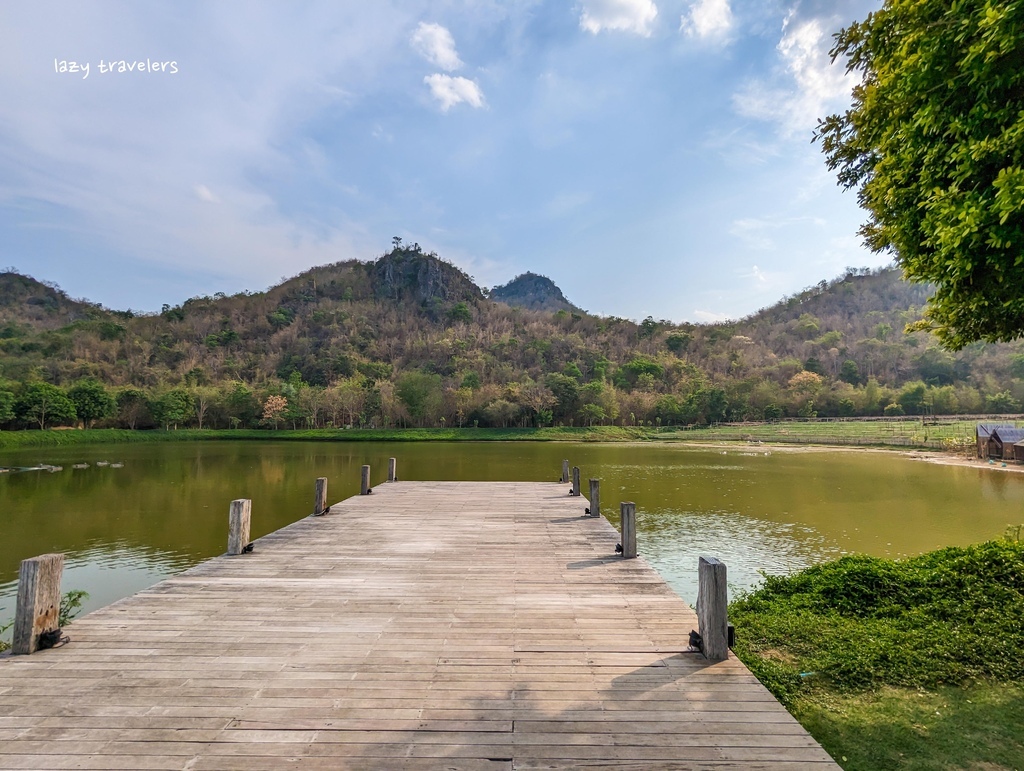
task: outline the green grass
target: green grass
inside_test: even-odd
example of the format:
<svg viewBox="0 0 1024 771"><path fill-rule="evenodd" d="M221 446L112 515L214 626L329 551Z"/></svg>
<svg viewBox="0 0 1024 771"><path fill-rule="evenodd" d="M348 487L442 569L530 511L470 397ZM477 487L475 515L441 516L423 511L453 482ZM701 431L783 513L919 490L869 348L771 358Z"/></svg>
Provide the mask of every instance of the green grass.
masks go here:
<svg viewBox="0 0 1024 771"><path fill-rule="evenodd" d="M939 769L974 769L981 771L1024 768L1024 688L1017 684L988 684L963 687L942 687L932 690L884 688L868 693L815 701L802 700L793 710L796 717L846 771L878 771L882 769L899 769L903 771L935 771Z"/></svg>
<svg viewBox="0 0 1024 771"><path fill-rule="evenodd" d="M1008 538L964 548L949 548L901 561L858 556L845 557L786 577L768 577L763 587L730 605L730 618L736 626L736 653L846 769L911 768L1024 768L1024 632L1024 543Z"/></svg>
<svg viewBox="0 0 1024 771"><path fill-rule="evenodd" d="M591 427L496 428L338 429L284 430L198 430L194 429L137 431L117 429L20 431L0 431L0 449L10 449L88 444L170 441L212 441L235 440L292 441L532 441L616 442L644 440L657 437L655 430L636 427L595 426Z"/></svg>
<svg viewBox="0 0 1024 771"><path fill-rule="evenodd" d="M975 420L944 421L931 424L918 420L896 421L847 421L769 423L752 425L724 425L706 428L616 426L521 428L453 428L266 430L158 430L136 431L117 429L22 431L0 432L0 449L128 442L217 440L328 441L577 441L612 442L635 441L696 442L763 442L849 446L917 448L965 451L973 456Z"/></svg>
<svg viewBox="0 0 1024 771"><path fill-rule="evenodd" d="M683 429L665 428L660 433L659 438L683 441L759 441L771 443L797 443L864 446L889 446L943 450L969 449L974 447L976 420L945 420L930 422L913 419L909 420L858 420L800 421L743 425L723 425L705 428Z"/></svg>

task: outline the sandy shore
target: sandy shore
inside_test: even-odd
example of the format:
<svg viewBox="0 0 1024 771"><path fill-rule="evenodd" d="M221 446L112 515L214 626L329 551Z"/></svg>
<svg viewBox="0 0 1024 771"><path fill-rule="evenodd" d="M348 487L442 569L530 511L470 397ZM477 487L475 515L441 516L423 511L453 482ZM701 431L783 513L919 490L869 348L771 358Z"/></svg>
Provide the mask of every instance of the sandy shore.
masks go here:
<svg viewBox="0 0 1024 771"><path fill-rule="evenodd" d="M996 461L992 462L958 454L924 450L910 451L901 448L838 446L819 444L785 444L759 443L755 444L699 442L685 442L685 446L732 451L748 451L752 448L783 453L804 453L833 452L897 454L912 460L952 466L968 467L1003 472L1024 473L1024 464Z"/></svg>

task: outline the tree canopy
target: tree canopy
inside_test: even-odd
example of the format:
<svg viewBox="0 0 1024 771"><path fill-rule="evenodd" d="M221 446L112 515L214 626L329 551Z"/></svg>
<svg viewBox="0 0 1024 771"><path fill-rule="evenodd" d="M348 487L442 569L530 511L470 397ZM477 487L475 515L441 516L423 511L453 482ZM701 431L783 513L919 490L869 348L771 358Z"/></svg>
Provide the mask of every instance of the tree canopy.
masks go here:
<svg viewBox="0 0 1024 771"><path fill-rule="evenodd" d="M909 280L934 283L938 287L918 328L932 328L946 347L957 351L975 340L1008 341L1024 335L1024 3L1019 0L886 0L882 8L837 33L832 58L848 57L848 70L863 76L854 91L851 110L820 121L816 135L842 187L858 189L859 202L871 215L860 231L872 250L893 252Z"/></svg>

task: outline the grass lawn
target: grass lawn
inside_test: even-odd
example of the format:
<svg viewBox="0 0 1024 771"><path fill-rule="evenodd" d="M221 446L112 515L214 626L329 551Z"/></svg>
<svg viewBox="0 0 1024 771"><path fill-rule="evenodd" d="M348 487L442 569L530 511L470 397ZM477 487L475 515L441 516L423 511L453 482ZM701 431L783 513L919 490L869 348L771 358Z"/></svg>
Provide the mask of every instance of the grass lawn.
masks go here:
<svg viewBox="0 0 1024 771"><path fill-rule="evenodd" d="M729 614L736 627L736 653L845 769L876 771L880 769L1024 769L1024 547L1017 531L1012 537L964 548L949 548L899 561L852 555L784 577L768 577L763 587L731 604Z"/></svg>
<svg viewBox="0 0 1024 771"><path fill-rule="evenodd" d="M971 769L982 771L1024 768L1024 687L1018 684L979 684L965 687L942 687L932 690L884 687L865 694L799 699L792 708L795 716L842 766L850 771L879 771L884 768L911 771L933 771L937 769Z"/></svg>

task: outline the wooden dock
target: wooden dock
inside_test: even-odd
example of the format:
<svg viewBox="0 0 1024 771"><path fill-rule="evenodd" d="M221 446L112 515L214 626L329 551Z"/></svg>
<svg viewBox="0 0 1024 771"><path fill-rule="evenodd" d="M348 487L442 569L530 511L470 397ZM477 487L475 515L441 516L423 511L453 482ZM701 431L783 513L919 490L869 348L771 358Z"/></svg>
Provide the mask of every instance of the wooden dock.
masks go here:
<svg viewBox="0 0 1024 771"><path fill-rule="evenodd" d="M568 486L551 483L404 482L378 485L369 496L357 496L258 540L253 554L216 558L72 623L69 645L27 656L0 657L0 769L539 769L572 768L659 769L836 769L837 765L736 658L713 664L687 649L688 633L698 625L694 613L641 558L627 561L613 553L619 535L604 518L583 517L585 498L567 496Z"/></svg>

